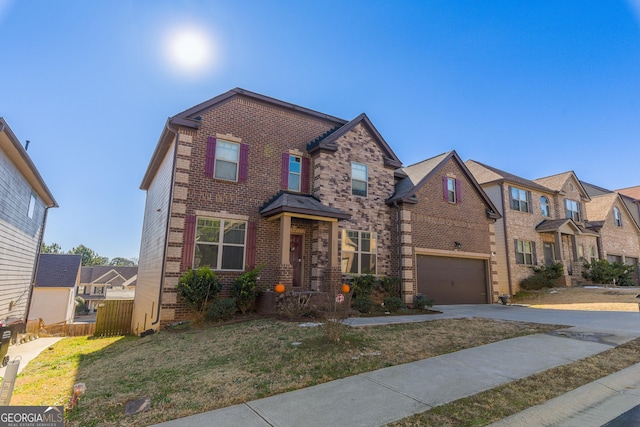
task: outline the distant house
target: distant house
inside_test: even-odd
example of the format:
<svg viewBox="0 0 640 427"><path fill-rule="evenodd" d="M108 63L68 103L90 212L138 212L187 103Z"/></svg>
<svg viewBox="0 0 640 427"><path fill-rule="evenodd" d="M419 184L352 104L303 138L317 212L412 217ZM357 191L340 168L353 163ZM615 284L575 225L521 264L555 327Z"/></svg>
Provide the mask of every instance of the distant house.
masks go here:
<svg viewBox="0 0 640 427"><path fill-rule="evenodd" d="M47 186L24 148L4 119L0 117L0 321L5 322L19 321L23 322L28 316L29 301L48 210L58 206Z"/></svg>
<svg viewBox="0 0 640 427"><path fill-rule="evenodd" d="M125 299L134 300L138 267L108 266L82 266L80 283L78 290L78 296L83 298L88 309L92 311L96 311L100 302L106 300Z"/></svg>
<svg viewBox="0 0 640 427"><path fill-rule="evenodd" d="M29 315L29 320L42 319L48 325L65 322L72 323L75 313L75 300L76 292L80 279L82 256L73 254L40 254Z"/></svg>

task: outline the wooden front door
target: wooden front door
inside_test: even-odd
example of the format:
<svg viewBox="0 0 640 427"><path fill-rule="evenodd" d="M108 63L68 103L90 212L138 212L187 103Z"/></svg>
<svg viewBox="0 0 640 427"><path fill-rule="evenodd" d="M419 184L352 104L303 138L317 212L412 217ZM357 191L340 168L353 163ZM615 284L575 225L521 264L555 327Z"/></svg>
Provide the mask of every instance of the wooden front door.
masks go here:
<svg viewBox="0 0 640 427"><path fill-rule="evenodd" d="M302 286L302 268L303 246L303 236L301 235L291 234L290 239L290 263L293 268L293 286L298 287Z"/></svg>
<svg viewBox="0 0 640 427"><path fill-rule="evenodd" d="M549 266L553 264L555 259L555 256L554 243L544 242L543 246L544 250L544 253L545 265Z"/></svg>

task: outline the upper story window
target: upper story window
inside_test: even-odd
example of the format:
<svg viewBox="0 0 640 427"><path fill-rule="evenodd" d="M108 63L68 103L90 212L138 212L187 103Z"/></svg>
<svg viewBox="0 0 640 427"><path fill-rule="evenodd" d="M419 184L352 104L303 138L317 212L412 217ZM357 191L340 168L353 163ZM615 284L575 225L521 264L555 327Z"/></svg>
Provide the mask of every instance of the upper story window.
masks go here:
<svg viewBox="0 0 640 427"><path fill-rule="evenodd" d="M549 201L547 197L543 196L540 199L540 204L541 212L543 217L550 217L550 210Z"/></svg>
<svg viewBox="0 0 640 427"><path fill-rule="evenodd" d="M535 243L530 241L518 240L515 241L516 247L516 264L533 265L534 263L534 254Z"/></svg>
<svg viewBox="0 0 640 427"><path fill-rule="evenodd" d="M232 181L238 181L238 171L240 144L225 141L217 139L215 155L215 178Z"/></svg>
<svg viewBox="0 0 640 427"><path fill-rule="evenodd" d="M576 201L568 199L565 199L565 203L566 217L569 218L573 219L575 221L581 221L580 208L580 203Z"/></svg>
<svg viewBox="0 0 640 427"><path fill-rule="evenodd" d="M36 199L33 193L32 193L30 197L29 205L27 215L28 213L28 218L33 219L35 210L36 200Z"/></svg>
<svg viewBox="0 0 640 427"><path fill-rule="evenodd" d="M352 189L352 195L367 197L368 177L368 167L363 164L353 162L351 167Z"/></svg>
<svg viewBox="0 0 640 427"><path fill-rule="evenodd" d="M377 234L373 232L342 230L342 251L341 265L343 273L362 274L376 274L377 254Z"/></svg>
<svg viewBox="0 0 640 427"><path fill-rule="evenodd" d="M622 219L620 211L617 207L614 207L613 210L614 218L614 222L615 226L620 227L622 227Z"/></svg>
<svg viewBox="0 0 640 427"><path fill-rule="evenodd" d="M302 164L302 160L300 156L289 155L288 180L288 190L292 191L301 192L301 180Z"/></svg>
<svg viewBox="0 0 640 427"><path fill-rule="evenodd" d="M516 210L523 212L530 212L530 192L524 190L519 188L514 187L510 187L510 203L511 209Z"/></svg>
<svg viewBox="0 0 640 427"><path fill-rule="evenodd" d="M105 291L105 287L103 286L94 286L92 292L93 295L104 295Z"/></svg>
<svg viewBox="0 0 640 427"><path fill-rule="evenodd" d="M240 221L222 219L206 218L197 218L195 237L195 254L193 267L196 268L207 266L214 270L227 270L242 271L245 265L244 261L246 236L246 222Z"/></svg>

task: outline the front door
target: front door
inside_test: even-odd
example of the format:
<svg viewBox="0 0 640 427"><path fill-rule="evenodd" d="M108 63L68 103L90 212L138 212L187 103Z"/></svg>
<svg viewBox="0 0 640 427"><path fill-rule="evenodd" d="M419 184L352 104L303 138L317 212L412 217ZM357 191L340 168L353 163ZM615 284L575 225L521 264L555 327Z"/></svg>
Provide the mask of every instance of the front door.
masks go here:
<svg viewBox="0 0 640 427"><path fill-rule="evenodd" d="M554 243L544 242L544 253L545 265L549 266L553 264L555 259L554 250Z"/></svg>
<svg viewBox="0 0 640 427"><path fill-rule="evenodd" d="M302 265L303 243L303 235L291 234L290 239L290 263L293 268L293 287L300 287L302 284Z"/></svg>

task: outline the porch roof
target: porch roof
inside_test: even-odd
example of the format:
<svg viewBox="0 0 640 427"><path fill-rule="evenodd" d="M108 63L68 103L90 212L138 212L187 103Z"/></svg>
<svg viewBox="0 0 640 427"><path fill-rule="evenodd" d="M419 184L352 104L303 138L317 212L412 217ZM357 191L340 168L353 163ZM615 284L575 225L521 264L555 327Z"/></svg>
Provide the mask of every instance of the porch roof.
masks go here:
<svg viewBox="0 0 640 427"><path fill-rule="evenodd" d="M268 218L280 214L286 213L303 216L307 216L320 218L343 219L349 219L351 215L339 209L327 206L321 203L320 200L310 195L296 194L282 191L277 194L260 208L259 213L264 217Z"/></svg>
<svg viewBox="0 0 640 427"><path fill-rule="evenodd" d="M542 222L536 226L536 232L559 232L565 234L576 234L574 235L582 234L583 230L570 218L560 219L546 220Z"/></svg>

